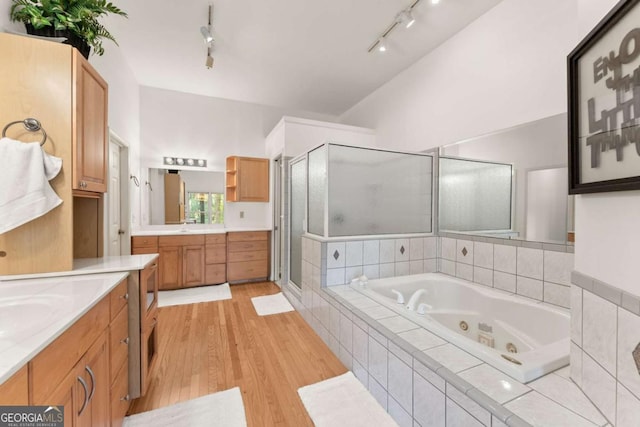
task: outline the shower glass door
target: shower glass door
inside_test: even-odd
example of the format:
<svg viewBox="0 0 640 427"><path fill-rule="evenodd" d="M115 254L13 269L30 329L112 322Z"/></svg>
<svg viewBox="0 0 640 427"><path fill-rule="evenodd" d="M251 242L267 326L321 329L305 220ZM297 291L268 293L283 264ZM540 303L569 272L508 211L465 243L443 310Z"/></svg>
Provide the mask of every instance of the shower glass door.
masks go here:
<svg viewBox="0 0 640 427"><path fill-rule="evenodd" d="M306 158L304 157L290 162L290 205L289 264L289 281L295 285L298 289L301 289L302 281L302 236L305 232L306 187Z"/></svg>

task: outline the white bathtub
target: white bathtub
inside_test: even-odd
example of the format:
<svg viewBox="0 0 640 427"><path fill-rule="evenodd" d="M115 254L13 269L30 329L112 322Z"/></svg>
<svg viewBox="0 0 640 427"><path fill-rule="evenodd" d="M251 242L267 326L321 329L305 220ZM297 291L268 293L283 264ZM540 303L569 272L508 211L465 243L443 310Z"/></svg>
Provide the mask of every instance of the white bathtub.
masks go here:
<svg viewBox="0 0 640 427"><path fill-rule="evenodd" d="M436 273L423 274L383 279L371 280L364 286L353 284L354 288L444 339L452 343L521 382L525 383L567 365L569 361L570 337L570 320L568 312L481 287L459 279ZM406 308L410 298L419 288L425 291L416 299L415 310ZM416 314L420 303L429 304L424 315ZM392 290L401 292L405 299L405 304L398 304L396 294ZM466 322L467 330L463 331L461 322ZM488 344L479 343L480 338Z"/></svg>

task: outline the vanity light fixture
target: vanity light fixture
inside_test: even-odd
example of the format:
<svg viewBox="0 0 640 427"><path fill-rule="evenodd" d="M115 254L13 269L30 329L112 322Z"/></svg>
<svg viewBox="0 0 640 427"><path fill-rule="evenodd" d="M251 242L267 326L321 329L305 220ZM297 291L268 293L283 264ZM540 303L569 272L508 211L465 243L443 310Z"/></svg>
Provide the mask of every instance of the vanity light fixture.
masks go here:
<svg viewBox="0 0 640 427"><path fill-rule="evenodd" d="M413 0L413 2L407 7L399 12L396 16L394 20L368 49L369 54L375 49L380 52L385 52L387 49L386 43L388 36L398 25L402 25L407 29L413 26L416 20L413 14L413 10L421 0ZM438 4L440 0L431 0L432 5Z"/></svg>
<svg viewBox="0 0 640 427"><path fill-rule="evenodd" d="M188 158L174 157L163 157L163 164L165 165L172 166L177 165L181 166L200 167L207 167L207 160L203 159Z"/></svg>

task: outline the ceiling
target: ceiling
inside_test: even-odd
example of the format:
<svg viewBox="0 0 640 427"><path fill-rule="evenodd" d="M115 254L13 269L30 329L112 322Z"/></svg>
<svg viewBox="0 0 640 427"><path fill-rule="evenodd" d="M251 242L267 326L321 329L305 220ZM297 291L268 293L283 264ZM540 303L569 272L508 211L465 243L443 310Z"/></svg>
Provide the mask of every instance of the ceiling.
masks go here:
<svg viewBox="0 0 640 427"><path fill-rule="evenodd" d="M433 5L430 0L421 0L414 9L416 23L409 29L399 26L390 34L388 42L389 49L383 54L376 52L368 53L367 49L393 21L396 14L413 2L404 0L214 0L213 25L215 66L209 70L205 67L206 49L199 28L207 23L208 0L155 0L151 2L115 0L117 4L128 12L130 18L110 17L105 23L115 36L140 85L203 95L334 115L340 115L376 89L501 1L499 0L441 0L440 4Z"/></svg>

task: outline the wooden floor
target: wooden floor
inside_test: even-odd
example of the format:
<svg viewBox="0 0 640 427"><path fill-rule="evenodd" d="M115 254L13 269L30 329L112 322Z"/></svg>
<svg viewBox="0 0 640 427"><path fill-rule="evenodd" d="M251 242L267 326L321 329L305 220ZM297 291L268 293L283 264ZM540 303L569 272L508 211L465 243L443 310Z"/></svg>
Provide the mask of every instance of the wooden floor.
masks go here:
<svg viewBox="0 0 640 427"><path fill-rule="evenodd" d="M239 386L243 397L248 426L313 426L297 393L297 388L345 373L346 369L297 312L258 317L250 300L252 297L277 293L281 290L271 282L231 286L232 300L168 307L159 309L159 357L153 370L150 389L146 395L131 404L130 415Z"/></svg>

